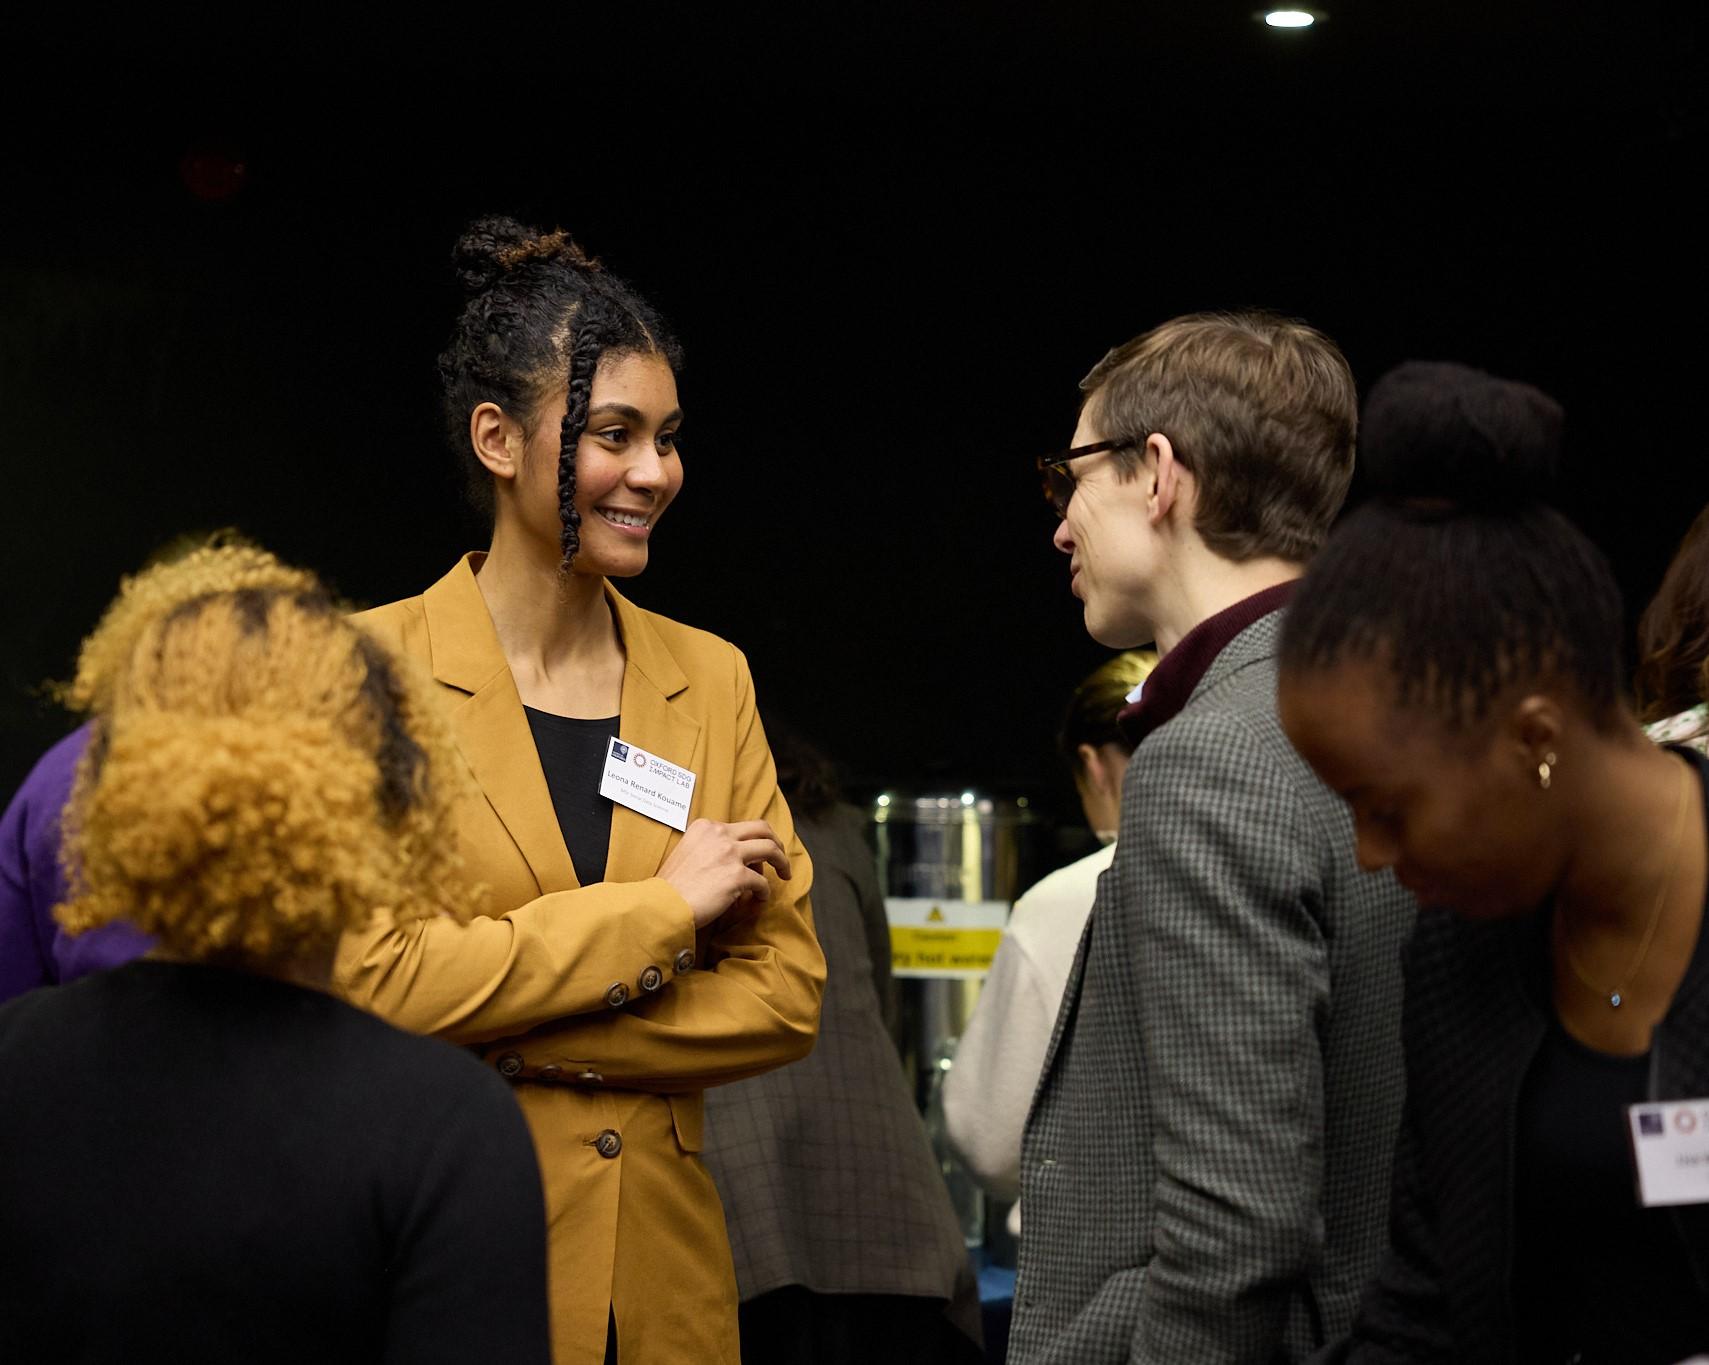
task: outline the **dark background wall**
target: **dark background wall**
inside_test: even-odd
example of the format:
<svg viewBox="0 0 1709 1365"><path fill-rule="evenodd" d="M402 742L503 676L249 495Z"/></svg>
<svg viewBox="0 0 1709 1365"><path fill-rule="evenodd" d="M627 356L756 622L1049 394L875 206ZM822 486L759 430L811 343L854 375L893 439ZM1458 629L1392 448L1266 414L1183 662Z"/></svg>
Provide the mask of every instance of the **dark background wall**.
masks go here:
<svg viewBox="0 0 1709 1365"><path fill-rule="evenodd" d="M453 312L447 250L465 220L493 209L567 226L672 315L687 343L685 486L632 593L645 605L730 636L750 653L762 693L871 783L945 781L1063 793L1048 747L1064 692L1103 653L1084 636L1030 461L1071 434L1078 377L1111 345L1183 309L1258 304L1302 314L1342 342L1363 385L1404 357L1456 357L1544 385L1565 401L1573 424L1565 504L1606 548L1637 607L1709 489L1696 423L1703 352L1701 45L1689 8L1333 3L1329 20L1304 34L1267 31L1241 3L1181 0L1171 4L720 6L488 7L462 18L320 22L303 13L262 28L85 29L14 20L0 192L0 788L9 789L66 722L42 696L124 573L178 532L234 524L366 603L417 592L479 539L438 432L431 364Z"/></svg>

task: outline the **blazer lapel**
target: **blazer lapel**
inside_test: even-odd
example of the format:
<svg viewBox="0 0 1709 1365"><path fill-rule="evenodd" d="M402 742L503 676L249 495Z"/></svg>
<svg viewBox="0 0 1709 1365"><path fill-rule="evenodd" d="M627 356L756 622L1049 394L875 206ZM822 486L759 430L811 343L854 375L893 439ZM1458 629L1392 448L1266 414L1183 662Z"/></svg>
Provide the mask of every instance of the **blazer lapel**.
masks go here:
<svg viewBox="0 0 1709 1365"><path fill-rule="evenodd" d="M577 880L539 760L538 749L508 668L460 705L451 718L454 737L488 800L528 864L543 894L577 887Z"/></svg>
<svg viewBox="0 0 1709 1365"><path fill-rule="evenodd" d="M1192 705L1201 695L1217 685L1226 677L1250 664L1274 657L1277 651L1285 608L1278 608L1255 621L1237 634L1216 656L1192 691L1184 707Z"/></svg>
<svg viewBox="0 0 1709 1365"><path fill-rule="evenodd" d="M527 863L543 894L578 886L523 707L478 586L470 555L423 595L434 678L469 694L450 716L453 735L487 799Z"/></svg>
<svg viewBox="0 0 1709 1365"><path fill-rule="evenodd" d="M644 614L607 584L606 590L622 636L626 656L621 705L620 735L623 740L698 774L700 723L671 700L689 687L689 681ZM663 823L618 804L613 811L606 875L608 882L633 882L653 877L681 834Z"/></svg>

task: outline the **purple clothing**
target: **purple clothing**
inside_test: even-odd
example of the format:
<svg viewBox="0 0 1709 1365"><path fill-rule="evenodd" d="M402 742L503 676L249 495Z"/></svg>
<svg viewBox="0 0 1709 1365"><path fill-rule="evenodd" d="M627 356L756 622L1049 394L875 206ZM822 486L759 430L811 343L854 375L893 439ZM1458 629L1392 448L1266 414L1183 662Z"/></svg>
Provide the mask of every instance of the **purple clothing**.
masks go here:
<svg viewBox="0 0 1709 1365"><path fill-rule="evenodd" d="M70 794L77 765L87 742L89 729L86 724L51 747L30 772L0 819L0 1002L39 986L61 983L129 961L147 951L152 941L126 924L112 924L76 937L63 932L51 914L65 894L59 862L60 816Z"/></svg>

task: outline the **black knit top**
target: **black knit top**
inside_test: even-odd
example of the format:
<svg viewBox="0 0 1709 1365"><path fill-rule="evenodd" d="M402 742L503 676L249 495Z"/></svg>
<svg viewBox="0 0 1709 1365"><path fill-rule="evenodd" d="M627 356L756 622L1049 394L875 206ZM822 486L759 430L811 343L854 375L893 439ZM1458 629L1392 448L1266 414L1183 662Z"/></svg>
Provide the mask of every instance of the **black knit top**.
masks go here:
<svg viewBox="0 0 1709 1365"><path fill-rule="evenodd" d="M544 1203L530 1136L508 1086L468 1054L442 1041L410 1036L322 992L220 968L141 960L66 986L40 988L0 1008L0 1361L120 1362L441 1365L479 1361L548 1365Z"/></svg>

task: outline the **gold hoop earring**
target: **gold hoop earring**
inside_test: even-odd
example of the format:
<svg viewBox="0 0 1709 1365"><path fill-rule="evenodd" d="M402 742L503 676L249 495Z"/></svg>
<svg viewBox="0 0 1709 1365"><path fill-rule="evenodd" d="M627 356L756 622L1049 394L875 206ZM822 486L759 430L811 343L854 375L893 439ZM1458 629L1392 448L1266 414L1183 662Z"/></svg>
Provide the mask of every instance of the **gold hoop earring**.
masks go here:
<svg viewBox="0 0 1709 1365"><path fill-rule="evenodd" d="M1537 771L1539 788L1546 791L1550 789L1552 781L1552 768L1558 762L1557 755L1551 750L1538 765Z"/></svg>

